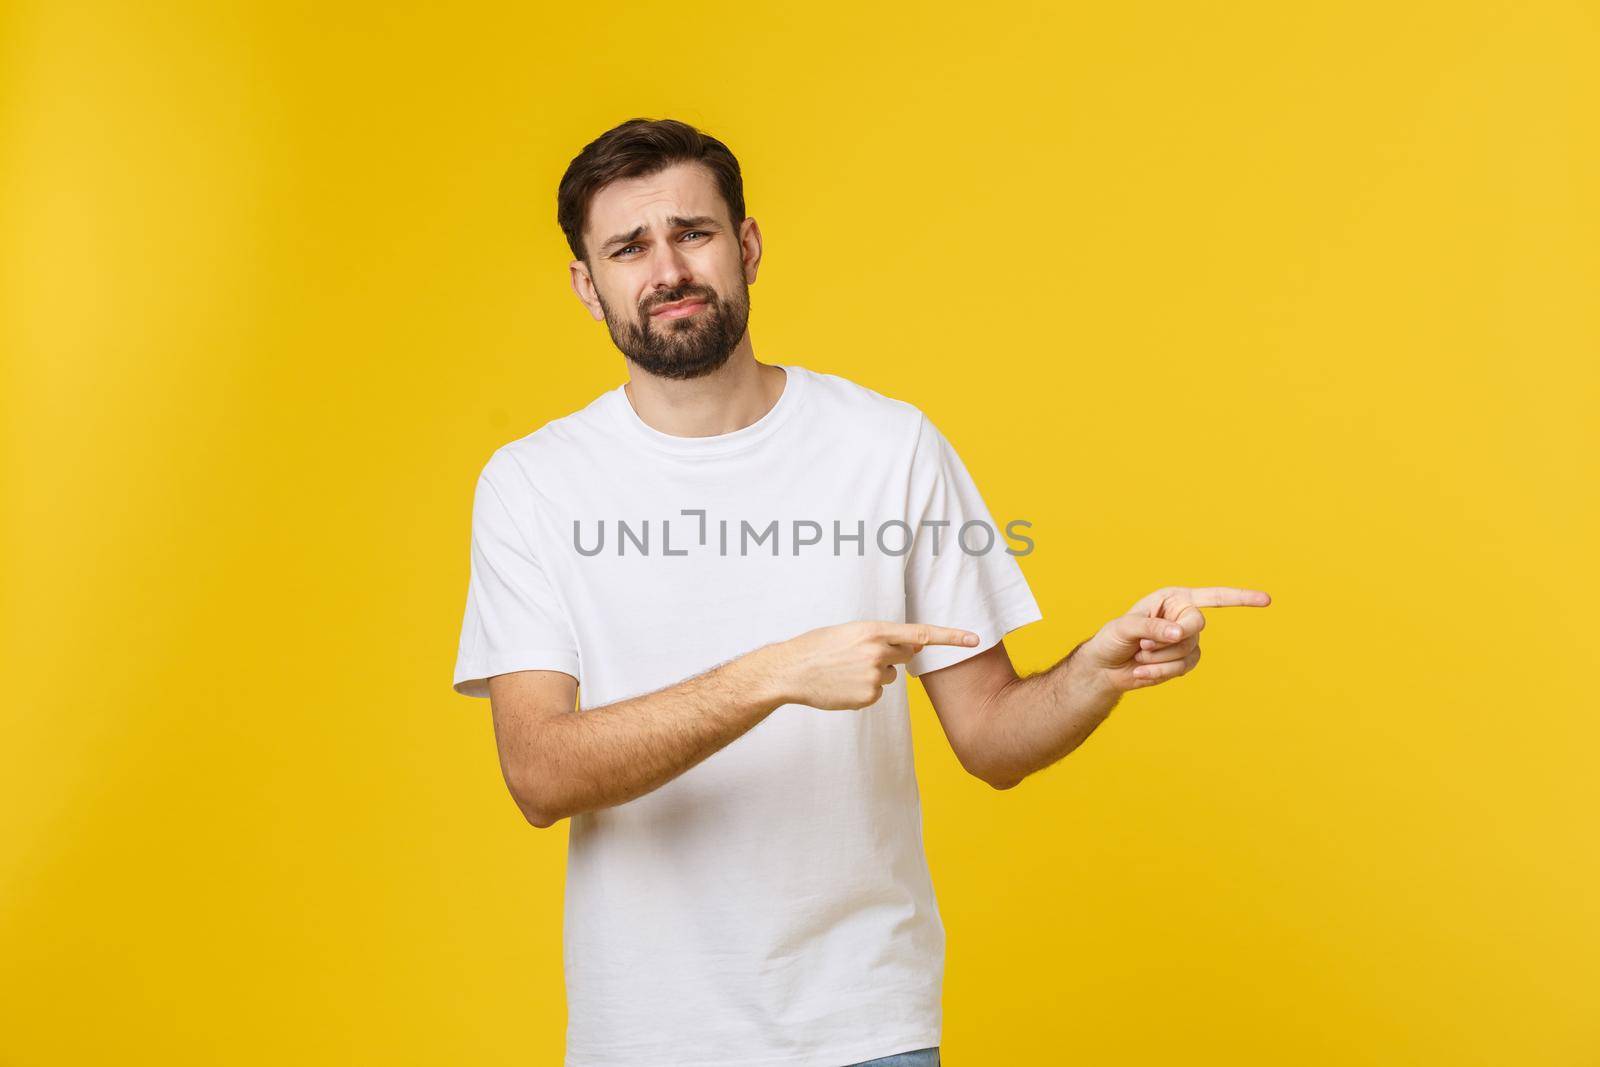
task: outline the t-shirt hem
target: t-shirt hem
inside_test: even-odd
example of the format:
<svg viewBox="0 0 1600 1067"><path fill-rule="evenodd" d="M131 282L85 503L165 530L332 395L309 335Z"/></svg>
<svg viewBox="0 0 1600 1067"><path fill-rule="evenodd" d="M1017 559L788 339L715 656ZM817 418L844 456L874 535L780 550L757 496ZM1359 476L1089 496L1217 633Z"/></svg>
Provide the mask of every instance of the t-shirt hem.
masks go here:
<svg viewBox="0 0 1600 1067"><path fill-rule="evenodd" d="M941 1027L933 1027L898 1038L882 1039L850 1046L838 1046L807 1052L755 1059L745 1056L733 1058L678 1060L651 1059L649 1067L839 1067L941 1045ZM568 1055L562 1067L640 1067L636 1058L576 1057Z"/></svg>
<svg viewBox="0 0 1600 1067"><path fill-rule="evenodd" d="M569 674L576 678L578 673L578 657L569 651L560 649L533 649L521 652L494 656L463 663L455 673L452 686L455 691L463 696L485 698L489 697L488 678L500 674L529 670L548 670Z"/></svg>

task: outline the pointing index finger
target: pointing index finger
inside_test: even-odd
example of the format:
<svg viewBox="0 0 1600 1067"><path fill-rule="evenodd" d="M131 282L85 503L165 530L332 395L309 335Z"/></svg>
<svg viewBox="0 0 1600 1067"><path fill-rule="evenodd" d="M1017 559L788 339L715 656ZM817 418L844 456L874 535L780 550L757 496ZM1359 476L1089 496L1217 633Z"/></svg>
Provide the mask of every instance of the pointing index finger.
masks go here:
<svg viewBox="0 0 1600 1067"><path fill-rule="evenodd" d="M1222 586L1194 588L1190 592L1191 603L1198 607L1245 606L1264 607L1271 603L1271 596L1264 591Z"/></svg>
<svg viewBox="0 0 1600 1067"><path fill-rule="evenodd" d="M893 643L925 645L949 645L970 647L978 644L979 636L970 631L926 624L889 623L881 636Z"/></svg>

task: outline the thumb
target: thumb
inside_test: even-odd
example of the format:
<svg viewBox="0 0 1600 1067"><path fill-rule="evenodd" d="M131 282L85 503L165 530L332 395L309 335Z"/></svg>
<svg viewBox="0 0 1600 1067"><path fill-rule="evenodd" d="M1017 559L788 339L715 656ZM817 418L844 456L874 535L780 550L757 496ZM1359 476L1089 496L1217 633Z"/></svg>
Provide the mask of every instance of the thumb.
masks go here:
<svg viewBox="0 0 1600 1067"><path fill-rule="evenodd" d="M1164 644L1180 640L1183 636L1183 629L1170 620L1135 614L1127 614L1116 619L1109 625L1111 635L1119 650L1125 650L1128 656L1141 649L1141 641L1145 639Z"/></svg>

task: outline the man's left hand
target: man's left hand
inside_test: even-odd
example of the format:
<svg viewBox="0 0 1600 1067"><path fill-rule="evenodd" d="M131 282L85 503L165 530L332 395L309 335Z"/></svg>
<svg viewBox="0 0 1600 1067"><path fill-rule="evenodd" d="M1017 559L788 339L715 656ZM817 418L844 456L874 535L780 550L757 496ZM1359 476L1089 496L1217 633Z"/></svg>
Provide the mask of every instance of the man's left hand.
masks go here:
<svg viewBox="0 0 1600 1067"><path fill-rule="evenodd" d="M1163 587L1138 600L1125 615L1106 623L1079 651L1086 665L1102 672L1105 679L1117 692L1146 687L1186 674L1196 666L1200 657L1199 634L1207 623L1201 608L1229 606L1265 607L1272 602L1267 592L1233 587Z"/></svg>

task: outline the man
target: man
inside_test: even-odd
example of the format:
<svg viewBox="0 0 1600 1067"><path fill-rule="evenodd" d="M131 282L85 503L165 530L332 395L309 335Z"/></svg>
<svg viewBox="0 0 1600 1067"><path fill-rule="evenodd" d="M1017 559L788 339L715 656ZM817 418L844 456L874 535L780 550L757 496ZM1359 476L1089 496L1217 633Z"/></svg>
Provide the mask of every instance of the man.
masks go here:
<svg viewBox="0 0 1600 1067"><path fill-rule="evenodd" d="M980 494L951 445L916 406L799 365L757 363L746 321L763 245L755 218L746 217L739 166L724 144L678 121L633 119L598 137L573 160L560 184L558 218L575 258L569 266L573 290L627 359L628 382L494 452L475 485L469 591L453 685L462 694L489 698L504 777L519 808L536 827L571 819L564 924L568 1067L827 1067L938 1064L945 936L923 852L904 673L920 677L961 766L995 788L1006 789L1070 752L1107 716L1123 692L1175 678L1195 667L1204 606L1268 604L1266 593L1231 588L1157 589L1045 672L1018 678L1001 638L1042 615L1017 562L995 533Z"/></svg>

